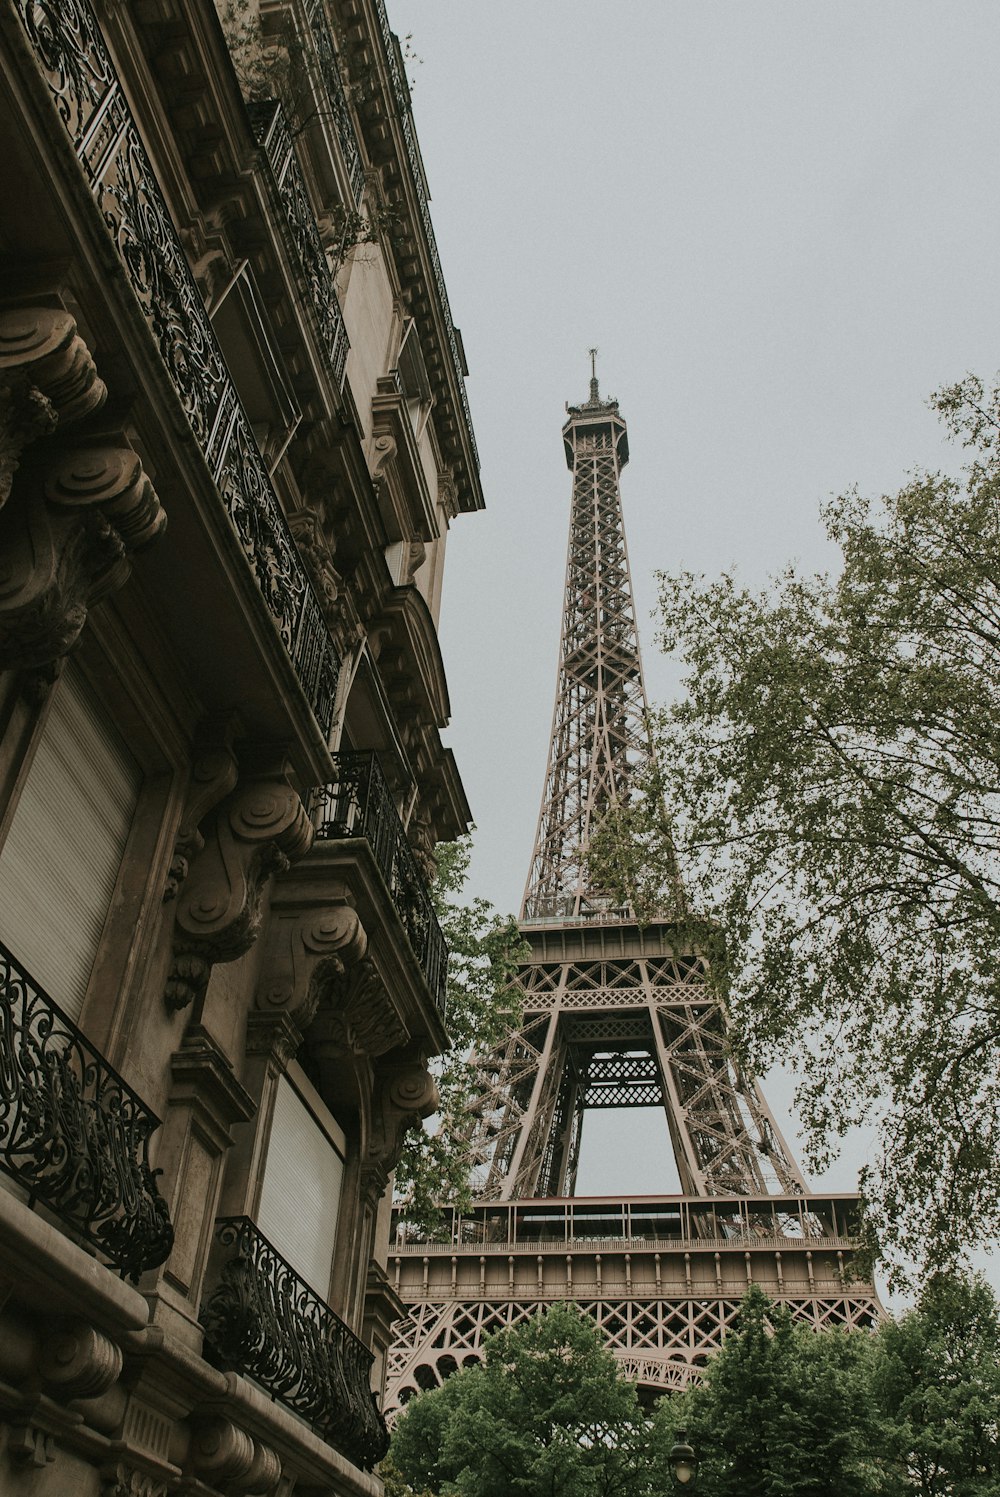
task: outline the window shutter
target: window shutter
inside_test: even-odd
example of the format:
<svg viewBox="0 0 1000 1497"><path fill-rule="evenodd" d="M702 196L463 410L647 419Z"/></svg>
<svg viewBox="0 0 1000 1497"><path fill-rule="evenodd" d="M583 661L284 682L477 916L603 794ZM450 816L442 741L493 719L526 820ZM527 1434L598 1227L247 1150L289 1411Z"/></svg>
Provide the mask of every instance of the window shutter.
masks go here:
<svg viewBox="0 0 1000 1497"><path fill-rule="evenodd" d="M258 1228L322 1300L327 1301L344 1166L342 1157L286 1076L278 1084L258 1214Z"/></svg>
<svg viewBox="0 0 1000 1497"><path fill-rule="evenodd" d="M135 812L141 780L140 769L88 688L79 670L69 663L55 686L49 714L0 855L0 937L49 995L74 1021L80 1014Z"/></svg>

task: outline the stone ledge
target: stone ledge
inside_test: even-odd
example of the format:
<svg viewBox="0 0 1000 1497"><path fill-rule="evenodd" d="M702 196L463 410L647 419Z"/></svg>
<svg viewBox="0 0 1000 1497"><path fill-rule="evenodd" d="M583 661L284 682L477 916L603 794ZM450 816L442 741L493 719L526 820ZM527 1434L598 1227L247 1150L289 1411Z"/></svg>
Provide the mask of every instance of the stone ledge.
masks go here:
<svg viewBox="0 0 1000 1497"><path fill-rule="evenodd" d="M68 1313L84 1317L113 1336L142 1329L148 1322L148 1307L142 1295L118 1278L112 1271L0 1185L0 1300L10 1297L50 1315Z"/></svg>

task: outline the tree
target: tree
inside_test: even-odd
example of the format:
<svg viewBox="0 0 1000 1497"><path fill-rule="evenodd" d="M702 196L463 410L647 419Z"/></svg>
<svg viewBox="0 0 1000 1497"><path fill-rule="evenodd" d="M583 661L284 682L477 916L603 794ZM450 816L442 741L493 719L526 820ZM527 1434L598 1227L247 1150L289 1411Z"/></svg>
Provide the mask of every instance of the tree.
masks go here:
<svg viewBox="0 0 1000 1497"><path fill-rule="evenodd" d="M709 1365L703 1382L675 1401L663 1400L656 1412L653 1437L656 1467L664 1468L678 1427L683 1425L699 1457L698 1491L702 1497L868 1497L902 1491L871 1452L878 1449L869 1393L870 1338L794 1325L787 1308L773 1305L759 1288L753 1287L743 1301L736 1326Z"/></svg>
<svg viewBox="0 0 1000 1497"><path fill-rule="evenodd" d="M391 1462L411 1488L424 1487L461 1497L651 1497L667 1488L653 1481L647 1429L634 1386L619 1377L616 1363L593 1322L574 1306L556 1306L518 1327L487 1339L482 1364L453 1375L443 1386L413 1399L393 1431Z"/></svg>
<svg viewBox="0 0 1000 1497"><path fill-rule="evenodd" d="M1000 396L971 377L934 398L951 434L972 450L961 479L923 473L875 507L851 493L827 507L826 527L844 555L840 576L802 577L790 568L761 596L747 591L730 574L711 584L689 574L661 577L662 643L685 659L687 694L656 723L657 765L643 803L627 808L596 838L597 870L648 913L668 904L711 960L709 978L729 1008L735 1044L758 1074L779 1058L797 1057L804 1075L797 1097L814 1167L826 1163L834 1140L854 1121L869 1121L877 1130L876 1160L861 1178L872 1236L899 1261L908 1253L934 1268L952 1263L968 1240L1000 1231L1000 1198L995 1187L1000 1151L1000 407ZM675 858L687 886L683 909L677 897Z"/></svg>
<svg viewBox="0 0 1000 1497"><path fill-rule="evenodd" d="M477 1076L469 1057L473 1049L488 1050L520 1017L519 1000L513 982L518 964L528 951L513 916L502 916L482 897L463 904L458 897L465 885L472 843L468 837L436 848L437 873L431 892L449 951L446 1019L452 1048L435 1066L440 1099L439 1113L421 1130L411 1132L396 1174L396 1192L406 1203L407 1221L432 1232L440 1221L442 1205L468 1209L472 1202L467 1158L462 1145L470 1110L478 1095Z"/></svg>
<svg viewBox="0 0 1000 1497"><path fill-rule="evenodd" d="M925 1287L915 1309L883 1327L876 1339L872 1376L873 1399L881 1417L883 1449L906 1476L906 1491L921 1497L996 1497L1000 1492L1000 1316L994 1295L982 1280L937 1275Z"/></svg>

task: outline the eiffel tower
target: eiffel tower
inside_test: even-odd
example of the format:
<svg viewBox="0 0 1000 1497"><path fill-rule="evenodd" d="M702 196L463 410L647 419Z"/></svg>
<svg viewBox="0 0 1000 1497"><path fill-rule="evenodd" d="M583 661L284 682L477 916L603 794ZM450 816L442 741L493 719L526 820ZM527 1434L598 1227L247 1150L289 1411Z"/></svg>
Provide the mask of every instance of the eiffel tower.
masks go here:
<svg viewBox="0 0 1000 1497"><path fill-rule="evenodd" d="M626 1374L651 1396L685 1386L720 1346L749 1283L756 1283L812 1327L870 1328L882 1314L875 1288L851 1271L859 1215L856 1195L810 1194L759 1088L728 1052L725 1012L705 981L704 965L666 918L645 926L594 884L585 859L592 832L610 808L627 800L636 772L650 757L647 709L619 488L629 443L617 401L601 399L592 355L589 399L571 407L562 433L573 486L559 670L545 787L519 924L531 954L519 972L524 1018L494 1051L477 1058L482 1090L467 1142L477 1205L467 1213L448 1212L446 1241L415 1240L400 1221L388 1266L405 1310L388 1363L387 1412L479 1356L483 1338L558 1301L573 1300L598 1322ZM576 1194L581 1135L589 1109L663 1107L683 1194L593 1198Z"/></svg>

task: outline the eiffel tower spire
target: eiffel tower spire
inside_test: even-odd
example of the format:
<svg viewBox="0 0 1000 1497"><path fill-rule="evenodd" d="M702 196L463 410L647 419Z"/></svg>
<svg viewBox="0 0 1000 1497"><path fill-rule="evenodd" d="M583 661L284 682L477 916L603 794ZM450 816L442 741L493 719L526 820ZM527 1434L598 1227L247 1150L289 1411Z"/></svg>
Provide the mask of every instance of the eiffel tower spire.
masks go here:
<svg viewBox="0 0 1000 1497"><path fill-rule="evenodd" d="M517 977L524 1008L521 1021L490 1052L477 1056L480 1095L470 1112L466 1145L477 1204L470 1212L447 1214L451 1241L430 1244L402 1234L394 1251L394 1284L407 1307L389 1363L388 1409L479 1357L484 1337L560 1300L573 1299L595 1317L625 1372L655 1393L686 1386L720 1345L751 1280L788 1305L795 1319L816 1326L870 1327L882 1313L874 1287L851 1274L858 1199L809 1193L757 1083L738 1067L729 1048L725 1011L707 981L703 960L666 916L642 927L629 907L614 906L588 873L586 854L591 835L609 808L626 800L636 772L650 757L645 697L618 482L628 458L627 429L615 400L601 400L592 350L590 397L568 410L562 436L573 479L569 545L557 691L544 793L519 927L531 950ZM662 1108L682 1193L587 1199L576 1194L584 1117L597 1108ZM651 1140L647 1156L655 1167L659 1153Z"/></svg>
<svg viewBox="0 0 1000 1497"><path fill-rule="evenodd" d="M616 400L600 399L595 361L593 349L589 401L568 408L562 435L573 482L559 665L546 780L521 915L523 920L593 917L609 910L607 893L594 887L585 862L591 836L609 809L627 799L634 771L649 759L648 706L643 677L619 486L620 473L628 461L627 429Z"/></svg>

